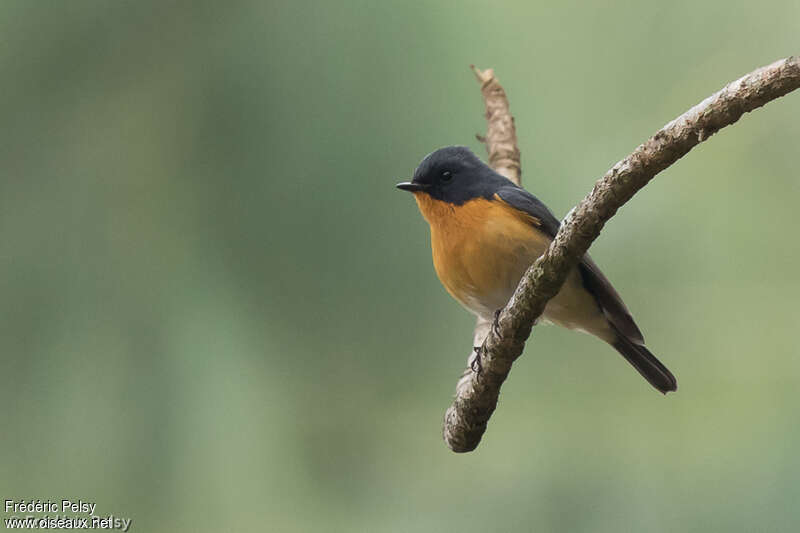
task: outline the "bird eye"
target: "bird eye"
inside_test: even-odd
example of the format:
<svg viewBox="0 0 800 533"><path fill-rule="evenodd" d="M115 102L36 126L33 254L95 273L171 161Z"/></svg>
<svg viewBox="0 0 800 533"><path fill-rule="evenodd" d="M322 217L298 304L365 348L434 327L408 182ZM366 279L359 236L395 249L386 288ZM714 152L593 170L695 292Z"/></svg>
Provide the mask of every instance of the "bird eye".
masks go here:
<svg viewBox="0 0 800 533"><path fill-rule="evenodd" d="M449 171L443 171L441 175L441 180L445 182L450 181L452 178L452 173Z"/></svg>

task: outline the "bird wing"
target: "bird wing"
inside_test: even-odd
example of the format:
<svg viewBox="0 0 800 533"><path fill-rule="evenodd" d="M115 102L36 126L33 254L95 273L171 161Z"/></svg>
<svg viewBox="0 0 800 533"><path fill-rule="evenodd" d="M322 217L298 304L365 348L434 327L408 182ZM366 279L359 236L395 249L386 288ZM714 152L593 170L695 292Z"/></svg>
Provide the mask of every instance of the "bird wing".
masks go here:
<svg viewBox="0 0 800 533"><path fill-rule="evenodd" d="M623 334L632 341L638 344L644 343L642 334L620 296L609 281L587 253L582 258L579 267L584 287L592 294L608 320ZM522 188L510 184L500 188L496 194L499 198L514 208L520 210L537 219L542 223L537 227L554 240L561 223L540 200Z"/></svg>
<svg viewBox="0 0 800 533"><path fill-rule="evenodd" d="M537 198L525 190L510 183L508 185L500 187L496 193L499 198L512 207L538 219L542 223L538 227L553 240L560 226L560 222L546 206Z"/></svg>

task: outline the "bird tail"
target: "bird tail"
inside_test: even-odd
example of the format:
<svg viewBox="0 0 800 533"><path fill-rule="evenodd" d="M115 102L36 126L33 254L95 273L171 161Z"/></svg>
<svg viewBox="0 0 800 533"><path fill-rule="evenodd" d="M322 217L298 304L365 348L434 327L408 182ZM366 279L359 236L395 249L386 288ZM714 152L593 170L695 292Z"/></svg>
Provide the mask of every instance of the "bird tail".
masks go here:
<svg viewBox="0 0 800 533"><path fill-rule="evenodd" d="M617 339L611 344L651 385L664 394L668 392L677 390L677 380L673 375L643 344L639 344L633 341L618 331L617 332Z"/></svg>

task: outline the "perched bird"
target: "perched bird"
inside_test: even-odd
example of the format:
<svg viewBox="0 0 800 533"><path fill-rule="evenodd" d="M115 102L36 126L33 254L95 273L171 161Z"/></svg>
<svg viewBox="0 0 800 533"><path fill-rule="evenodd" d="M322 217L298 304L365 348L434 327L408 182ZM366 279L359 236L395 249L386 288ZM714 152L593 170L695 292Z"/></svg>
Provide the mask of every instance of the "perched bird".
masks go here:
<svg viewBox="0 0 800 533"><path fill-rule="evenodd" d="M413 193L421 213L430 226L433 263L440 280L449 293L467 309L478 317L475 344L479 346L495 319L495 313L505 306L526 270L547 248L559 229L560 223L547 207L534 196L487 166L468 148L455 146L440 149L426 156L415 170L412 181L397 184L397 188ZM558 294L549 301L542 316L544 320L566 328L586 332L610 344L654 387L663 393L678 389L675 377L644 345L643 336L619 295L587 253L578 266L572 271Z"/></svg>

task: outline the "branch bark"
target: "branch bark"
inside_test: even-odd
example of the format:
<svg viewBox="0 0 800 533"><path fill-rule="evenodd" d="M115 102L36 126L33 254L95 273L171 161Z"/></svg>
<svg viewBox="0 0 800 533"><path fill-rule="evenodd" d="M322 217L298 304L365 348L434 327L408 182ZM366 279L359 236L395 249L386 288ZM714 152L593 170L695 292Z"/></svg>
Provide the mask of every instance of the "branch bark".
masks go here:
<svg viewBox="0 0 800 533"><path fill-rule="evenodd" d="M519 185L521 184L521 173L520 152L518 148L514 119L510 113L508 100L505 91L494 75L493 69L481 70L471 64L471 68L480 84L486 110L487 130L486 138L476 134L477 139L486 145L489 157L488 164L497 172Z"/></svg>
<svg viewBox="0 0 800 533"><path fill-rule="evenodd" d="M482 370L480 374L469 372L459 383L454 401L445 414L443 436L448 446L455 452L473 451L479 443L497 403L500 389L514 362L521 354L534 323L542 313L549 299L557 294L569 271L574 268L610 218L640 189L658 173L671 165L697 145L724 127L734 123L745 113L753 110L800 87L800 57L790 57L756 70L729 84L666 125L628 156L613 166L594 186L592 191L567 215L550 247L526 272L512 297L499 316L499 335L490 330L483 343L480 355Z"/></svg>

